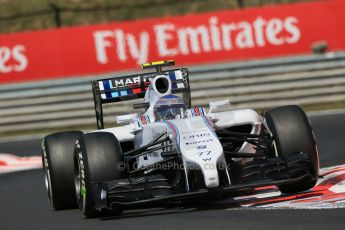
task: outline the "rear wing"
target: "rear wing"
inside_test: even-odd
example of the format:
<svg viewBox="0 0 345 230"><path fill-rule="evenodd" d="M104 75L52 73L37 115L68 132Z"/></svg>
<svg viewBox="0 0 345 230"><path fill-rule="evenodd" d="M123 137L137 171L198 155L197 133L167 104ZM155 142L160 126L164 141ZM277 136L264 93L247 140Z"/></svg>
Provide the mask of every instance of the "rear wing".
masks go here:
<svg viewBox="0 0 345 230"><path fill-rule="evenodd" d="M117 77L92 81L93 94L95 109L98 130L104 128L103 115L103 104L112 103L123 101L132 100L140 98L144 98L146 90L154 77L158 75L166 75L171 79L172 85L172 93L181 93L185 104L189 109L191 106L191 97L189 81L188 69L184 68L161 71L161 66L174 65L166 62L162 64L143 64L143 69L152 68L156 68L157 72L155 72L140 74Z"/></svg>

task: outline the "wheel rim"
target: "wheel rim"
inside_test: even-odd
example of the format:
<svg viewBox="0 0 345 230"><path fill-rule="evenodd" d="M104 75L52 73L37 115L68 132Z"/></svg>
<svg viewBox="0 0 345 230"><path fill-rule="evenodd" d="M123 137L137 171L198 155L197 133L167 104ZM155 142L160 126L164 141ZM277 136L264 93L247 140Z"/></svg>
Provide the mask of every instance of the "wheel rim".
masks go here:
<svg viewBox="0 0 345 230"><path fill-rule="evenodd" d="M49 168L48 170L45 166L44 168L44 173L45 181L45 185L48 197L49 202L52 204L53 204L52 194L51 183L50 175Z"/></svg>
<svg viewBox="0 0 345 230"><path fill-rule="evenodd" d="M76 164L75 166L77 167L74 167L75 173L74 182L75 180L75 188L76 196L78 204L82 203L81 202L81 192L80 194L81 188L81 181L80 168L80 164L79 159L76 160Z"/></svg>

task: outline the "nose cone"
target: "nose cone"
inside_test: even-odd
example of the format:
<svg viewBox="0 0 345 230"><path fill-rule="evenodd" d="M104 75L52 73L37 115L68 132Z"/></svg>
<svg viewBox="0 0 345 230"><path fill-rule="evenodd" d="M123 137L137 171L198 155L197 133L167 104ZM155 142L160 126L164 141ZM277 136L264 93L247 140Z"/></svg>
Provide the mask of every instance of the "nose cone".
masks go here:
<svg viewBox="0 0 345 230"><path fill-rule="evenodd" d="M196 165L201 170L203 174L206 187L210 188L219 186L219 181L217 165L220 161L224 161L223 153L223 149L221 144L213 130L213 129L208 123L205 117L200 116L187 119L181 119L170 121L175 125L178 130L179 139L180 141L179 146L187 171L189 166L195 168Z"/></svg>
<svg viewBox="0 0 345 230"><path fill-rule="evenodd" d="M203 171L202 169L204 176L205 184L207 188L218 187L219 185L219 179L218 175L217 166L216 164L211 163L209 164L204 164L203 166L205 167Z"/></svg>

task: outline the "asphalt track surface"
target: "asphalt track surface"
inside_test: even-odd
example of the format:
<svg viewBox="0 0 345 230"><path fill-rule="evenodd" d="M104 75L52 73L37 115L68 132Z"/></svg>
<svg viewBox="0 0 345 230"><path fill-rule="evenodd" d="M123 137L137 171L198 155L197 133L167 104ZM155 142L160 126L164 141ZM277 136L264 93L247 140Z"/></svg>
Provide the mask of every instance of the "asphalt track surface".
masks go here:
<svg viewBox="0 0 345 230"><path fill-rule="evenodd" d="M75 230L96 229L185 229L285 229L345 229L345 208L331 209L319 209L307 210L246 208L239 207L230 198L187 207L174 207L126 211L121 217L107 217L92 219L85 219L78 210L53 211L48 203L44 186L42 170L27 171L0 175L0 230L23 229L71 229ZM310 117L316 136L320 153L321 167L345 164L345 113ZM40 151L40 139L14 142L0 143L0 153L9 153L24 156L38 155Z"/></svg>

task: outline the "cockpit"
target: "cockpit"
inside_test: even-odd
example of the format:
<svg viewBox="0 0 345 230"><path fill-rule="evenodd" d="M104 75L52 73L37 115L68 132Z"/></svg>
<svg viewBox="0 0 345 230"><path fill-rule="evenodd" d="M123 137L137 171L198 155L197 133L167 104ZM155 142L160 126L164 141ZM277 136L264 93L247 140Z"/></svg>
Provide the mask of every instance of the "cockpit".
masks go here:
<svg viewBox="0 0 345 230"><path fill-rule="evenodd" d="M158 100L154 107L154 113L156 120L169 120L173 119L184 118L185 114L185 111L186 107L182 99L177 96L173 95L167 95Z"/></svg>

